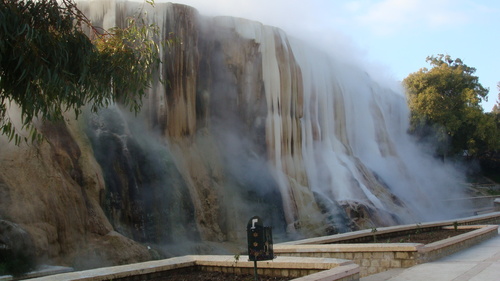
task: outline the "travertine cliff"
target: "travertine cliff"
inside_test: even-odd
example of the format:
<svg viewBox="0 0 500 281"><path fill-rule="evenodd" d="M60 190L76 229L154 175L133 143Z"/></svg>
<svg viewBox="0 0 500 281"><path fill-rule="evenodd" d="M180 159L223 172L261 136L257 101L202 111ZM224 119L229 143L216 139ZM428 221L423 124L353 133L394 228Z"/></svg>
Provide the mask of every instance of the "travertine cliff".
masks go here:
<svg viewBox="0 0 500 281"><path fill-rule="evenodd" d="M223 252L220 242L234 242L244 245L246 223L254 214L263 217L266 225L272 225L275 241L402 222L411 223L425 220L433 213L443 214L439 200L444 198L439 189L453 184L447 170L434 169L433 160L424 156L405 134L407 113L403 96L376 83L361 68L336 61L330 54L325 54L288 37L282 30L245 19L226 17L211 18L200 16L194 8L168 3L157 3L154 9L134 2L106 1L86 1L81 3L83 9L95 23L106 27L123 24L125 18L144 8L149 19L160 26L163 38L175 38L174 43L162 49L164 63L158 74L167 82L154 84L139 116L132 115L115 106L95 114L86 114L76 121L69 116L66 123L41 125L46 141L17 147L2 138L0 153L0 218L17 224L30 235L38 258L49 262L80 267L101 266L149 259L158 251L164 256L198 252Z"/></svg>
<svg viewBox="0 0 500 281"><path fill-rule="evenodd" d="M82 132L73 121L67 123L43 125L42 131L48 140L41 143L22 144L18 146L8 142L5 137L0 137L0 188L2 196L0 198L0 215L3 220L12 221L30 234L38 261L77 267L82 268L146 260L151 258L147 248L115 232L104 214L100 204L100 196L104 193L105 185L100 167L96 162L86 137L79 136Z"/></svg>

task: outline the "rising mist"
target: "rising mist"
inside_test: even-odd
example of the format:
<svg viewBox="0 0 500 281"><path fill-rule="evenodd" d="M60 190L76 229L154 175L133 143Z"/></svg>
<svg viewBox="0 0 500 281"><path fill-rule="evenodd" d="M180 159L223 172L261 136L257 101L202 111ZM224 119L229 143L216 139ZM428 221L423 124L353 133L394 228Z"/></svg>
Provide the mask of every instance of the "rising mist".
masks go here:
<svg viewBox="0 0 500 281"><path fill-rule="evenodd" d="M219 242L244 240L247 219L258 214L273 228L277 241L328 234L370 227L450 218L460 214L460 207L442 203L451 196L462 197L461 179L456 169L431 157L407 135L408 111L403 91L397 83L380 74L380 68L364 64L363 56L344 36L315 28L307 22L314 19L314 10L307 12L289 10L286 16L277 16L277 7L268 7L259 17L247 19L224 16L213 17L214 11L196 10L186 6L158 2L154 8L131 2L101 1L101 6L85 10L94 21L106 25L121 25L121 20L139 11L146 12L150 20L158 24L164 37L174 34L178 43L162 50L164 64L159 74L167 84L155 83L138 118L129 116L116 108L87 118L87 134L91 140L95 157L103 170L106 188L100 202L114 229L133 240L162 246L165 253L180 254L173 246L186 245L185 253L213 251L200 246L208 241Z"/></svg>

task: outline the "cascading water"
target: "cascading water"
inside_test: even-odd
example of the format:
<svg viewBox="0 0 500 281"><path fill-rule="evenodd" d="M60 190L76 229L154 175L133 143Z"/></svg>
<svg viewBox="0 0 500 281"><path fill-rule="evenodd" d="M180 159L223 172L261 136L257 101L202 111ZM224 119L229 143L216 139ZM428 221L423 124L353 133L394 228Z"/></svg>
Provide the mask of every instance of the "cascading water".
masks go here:
<svg viewBox="0 0 500 281"><path fill-rule="evenodd" d="M200 17L194 9L181 5L158 3L147 15L162 28L163 35L174 34L178 43L163 51L165 64L161 72L168 85L154 88L142 115L150 131L161 133L160 141L173 159L172 163L183 178L185 187L165 183L164 188L187 189L193 206L193 219L203 239L220 241L243 238L244 219L254 214L269 214L278 233L283 230L305 236L377 225L388 225L400 222L418 222L443 213L439 206L439 190L455 184L448 176L433 171L436 164L425 165L428 169L412 162L431 163L406 134L407 113L404 96L375 82L359 67L335 60L334 56L320 52L297 40L292 40L281 30L244 19L225 17ZM116 7L91 16L102 22L124 18L139 6L126 2L116 2ZM100 161L106 171L106 161ZM107 190L112 196L114 187Z"/></svg>
<svg viewBox="0 0 500 281"><path fill-rule="evenodd" d="M110 222L102 222L90 232L109 239L117 238L109 229L142 243L158 245L166 255L199 252L214 252L215 248L205 247L208 242L244 241L246 223L251 216L260 215L273 229L275 241L398 223L413 223L456 215L457 209L442 206L441 201L453 194L460 197L459 178L452 168L429 157L406 134L408 113L403 95L371 79L362 68L336 59L335 55L322 52L296 39L290 39L282 30L253 21L229 17L202 17L192 7L160 2L153 9L134 2L108 1L84 1L78 4L96 25L106 27L124 24L125 18L139 11L143 12L160 27L162 39L174 35L177 42L161 50L164 63L159 73L167 83L155 83L138 117L132 116L116 107L103 110L96 115L86 114L85 136L79 135L73 123L70 135L81 151L71 162L60 160L60 167L79 167L84 179L77 183L69 177L66 181L79 185L90 194L78 203L85 208L83 218L91 217L95 222L103 212ZM53 228L27 223L28 228L40 238ZM93 156L85 145L86 137L91 141ZM187 245L189 241L203 241L203 248L198 244ZM3 175L14 188L17 183ZM94 197L99 201L102 210L98 210ZM75 245L79 239L65 239Z"/></svg>

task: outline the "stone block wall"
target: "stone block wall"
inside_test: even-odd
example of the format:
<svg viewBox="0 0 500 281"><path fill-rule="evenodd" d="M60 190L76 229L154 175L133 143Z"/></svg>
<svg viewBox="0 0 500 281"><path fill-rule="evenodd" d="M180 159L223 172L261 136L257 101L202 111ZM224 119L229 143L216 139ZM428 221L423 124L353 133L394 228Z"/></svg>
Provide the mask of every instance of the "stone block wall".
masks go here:
<svg viewBox="0 0 500 281"><path fill-rule="evenodd" d="M422 263L438 259L464 249L498 235L498 225L490 225L488 226L457 226L460 228L477 228L476 230L443 240L425 245L417 243L381 243L359 244L336 244L314 245L275 245L274 250L276 255L283 255L297 257L311 257L334 258L347 260L351 260L360 266L360 276L362 277L374 274L395 268L407 268Z"/></svg>
<svg viewBox="0 0 500 281"><path fill-rule="evenodd" d="M268 276L275 277L285 277L296 278L313 274L323 271L325 269L312 269L290 268L258 268L257 271L258 275ZM196 270L200 271L215 272L219 272L235 274L247 274L254 275L254 269L250 267L229 267L207 266L198 266Z"/></svg>
<svg viewBox="0 0 500 281"><path fill-rule="evenodd" d="M455 253L486 240L494 237L498 235L498 230L497 226L492 226L477 230L478 234L476 235L470 235L473 233L467 233L462 237L454 237L447 239L449 241L440 241L426 245L419 250L418 259L418 263L423 263L433 261L438 259Z"/></svg>
<svg viewBox="0 0 500 281"><path fill-rule="evenodd" d="M254 274L253 262L248 261L248 256L242 256L239 260L235 260L234 256L184 256L181 257L135 264L118 266L77 272L64 273L56 276L50 276L38 278L37 281L71 280L78 281L148 281L161 280L175 273L205 271L209 271L239 274ZM258 274L270 276L285 277L306 281L317 281L332 280L346 281L359 280L359 266L351 261L328 258L313 258L309 259L288 257L284 256L270 261L260 261L257 263L258 267Z"/></svg>
<svg viewBox="0 0 500 281"><path fill-rule="evenodd" d="M406 268L417 264L419 260L419 256L416 247L414 250L398 251L375 251L353 252L345 251L347 252L337 252L333 251L329 252L315 252L303 253L299 252L293 253L286 253L287 256L302 257L317 257L334 258L351 260L360 266L360 276L362 277L378 273L394 268Z"/></svg>

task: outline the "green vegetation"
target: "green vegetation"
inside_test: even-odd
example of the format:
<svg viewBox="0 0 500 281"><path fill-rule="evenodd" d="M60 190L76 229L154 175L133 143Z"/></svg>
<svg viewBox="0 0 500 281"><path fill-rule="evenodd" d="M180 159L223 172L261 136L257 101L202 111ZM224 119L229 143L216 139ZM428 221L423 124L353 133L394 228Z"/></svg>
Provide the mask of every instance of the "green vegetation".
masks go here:
<svg viewBox="0 0 500 281"><path fill-rule="evenodd" d="M500 190L497 190L489 188L486 192L487 192L488 195L495 196L499 196L500 194Z"/></svg>
<svg viewBox="0 0 500 281"><path fill-rule="evenodd" d="M500 146L499 119L496 113L484 113L480 103L483 99L487 99L488 91L478 82L478 77L474 75L476 69L468 66L459 59L452 59L449 55L441 55L426 57L432 67L431 69L423 68L404 79L403 83L407 90L408 101L411 112L411 125L410 132L424 142L429 140L438 141L435 153L441 157L462 156L465 152L467 156L475 157L496 151Z"/></svg>
<svg viewBox="0 0 500 281"><path fill-rule="evenodd" d="M372 235L373 239L373 242L376 243L377 243L377 234L376 236L377 231L378 231L376 227L372 227L371 232L373 236Z"/></svg>
<svg viewBox="0 0 500 281"><path fill-rule="evenodd" d="M24 139L19 134L19 129L29 129L32 140L39 136L33 124L34 119L54 121L62 120L64 112L74 110L78 116L83 106L89 104L94 111L117 101L133 110L138 111L141 105L141 99L152 82L154 73L160 62L159 49L152 37L157 34L157 27L147 23L139 17L129 19L127 27L115 28L105 31L94 27L72 0L0 0L0 68L0 131L18 143ZM8 108L13 102L20 107L22 128L16 128L8 112Z"/></svg>
<svg viewBox="0 0 500 281"><path fill-rule="evenodd" d="M422 230L421 223L417 223L416 226L415 234L418 234L422 232Z"/></svg>
<svg viewBox="0 0 500 281"><path fill-rule="evenodd" d="M494 105L492 109L492 113L497 114L497 122L499 118L498 115L499 113L500 115L500 81L497 85L497 88L499 92L498 95L497 101L495 105Z"/></svg>

